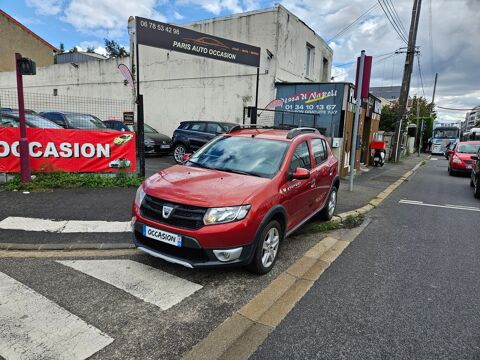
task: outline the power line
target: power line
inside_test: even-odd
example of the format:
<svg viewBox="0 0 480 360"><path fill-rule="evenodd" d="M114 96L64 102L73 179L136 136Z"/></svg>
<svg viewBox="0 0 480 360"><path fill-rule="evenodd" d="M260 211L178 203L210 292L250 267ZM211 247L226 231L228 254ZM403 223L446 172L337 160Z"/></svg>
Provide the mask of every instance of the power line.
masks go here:
<svg viewBox="0 0 480 360"><path fill-rule="evenodd" d="M378 0L378 2L380 5L388 20L402 41L408 44L408 40L406 38L402 33L400 28L399 28L397 24L393 18L392 14L390 13L390 9L385 6L382 4L382 0ZM392 20L391 17L391 15L392 16Z"/></svg>
<svg viewBox="0 0 480 360"><path fill-rule="evenodd" d="M420 78L421 84L423 95L423 97L425 97L425 93L423 79L421 68L420 60L420 56L418 54L417 59L418 67Z"/></svg>
<svg viewBox="0 0 480 360"><path fill-rule="evenodd" d="M404 36L407 37L407 33L408 34L401 19L400 18L392 0L383 0L387 5L390 4L390 7L396 19L398 24L399 24L401 29Z"/></svg>
<svg viewBox="0 0 480 360"><path fill-rule="evenodd" d="M476 109L474 108L467 109L463 108L453 108L447 107L436 105L436 107L444 110L459 111L472 111Z"/></svg>
<svg viewBox="0 0 480 360"><path fill-rule="evenodd" d="M339 37L343 35L354 25L358 22L365 16L375 9L378 8L379 4L377 3L376 3L368 9L358 17L355 20L340 31L327 41L328 43Z"/></svg>

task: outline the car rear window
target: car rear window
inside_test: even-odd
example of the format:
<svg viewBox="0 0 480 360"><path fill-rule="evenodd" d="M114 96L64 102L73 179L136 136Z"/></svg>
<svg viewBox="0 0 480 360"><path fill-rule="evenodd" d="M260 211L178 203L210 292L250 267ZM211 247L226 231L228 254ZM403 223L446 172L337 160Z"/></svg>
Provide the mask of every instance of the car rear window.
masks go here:
<svg viewBox="0 0 480 360"><path fill-rule="evenodd" d="M480 147L480 144L462 144L458 146L457 152L460 153L474 154L477 153Z"/></svg>

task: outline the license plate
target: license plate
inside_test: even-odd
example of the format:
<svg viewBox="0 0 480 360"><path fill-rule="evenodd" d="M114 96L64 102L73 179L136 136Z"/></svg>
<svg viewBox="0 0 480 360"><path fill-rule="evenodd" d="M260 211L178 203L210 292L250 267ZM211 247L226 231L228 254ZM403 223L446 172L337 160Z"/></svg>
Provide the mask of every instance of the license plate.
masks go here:
<svg viewBox="0 0 480 360"><path fill-rule="evenodd" d="M470 165L466 165L466 169L472 169L472 166Z"/></svg>
<svg viewBox="0 0 480 360"><path fill-rule="evenodd" d="M160 148L163 149L169 149L170 147L170 145L161 145Z"/></svg>
<svg viewBox="0 0 480 360"><path fill-rule="evenodd" d="M143 225L143 235L146 237L159 241L170 244L179 247L183 246L182 245L182 239L181 235L179 235L168 232L158 229Z"/></svg>

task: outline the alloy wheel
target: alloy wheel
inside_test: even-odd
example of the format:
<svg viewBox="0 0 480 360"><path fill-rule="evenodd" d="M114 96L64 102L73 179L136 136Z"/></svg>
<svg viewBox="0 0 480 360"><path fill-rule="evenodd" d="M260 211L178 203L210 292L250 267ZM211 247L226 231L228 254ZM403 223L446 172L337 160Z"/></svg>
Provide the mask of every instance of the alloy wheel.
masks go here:
<svg viewBox="0 0 480 360"><path fill-rule="evenodd" d="M262 248L262 255L261 259L262 261L262 265L266 268L271 266L275 260L278 250L280 238L279 230L275 227L272 227L268 232L264 239Z"/></svg>
<svg viewBox="0 0 480 360"><path fill-rule="evenodd" d="M174 158L177 163L179 163L183 162L183 158L186 152L186 150L184 146L182 145L177 145L174 150Z"/></svg>
<svg viewBox="0 0 480 360"><path fill-rule="evenodd" d="M337 194L336 190L335 189L331 192L328 205L328 214L330 217L333 216L334 213L336 208Z"/></svg>

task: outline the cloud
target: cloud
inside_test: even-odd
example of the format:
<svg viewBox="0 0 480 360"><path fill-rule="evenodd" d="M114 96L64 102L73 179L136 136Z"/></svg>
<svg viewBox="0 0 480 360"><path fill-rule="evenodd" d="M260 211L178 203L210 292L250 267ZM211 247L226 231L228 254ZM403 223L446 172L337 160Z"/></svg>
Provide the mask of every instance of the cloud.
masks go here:
<svg viewBox="0 0 480 360"><path fill-rule="evenodd" d="M125 36L127 32L127 21L129 16L141 16L160 21L166 21L165 17L156 10L157 1L153 0L120 1L116 0L72 0L65 9L64 15L61 19L66 22L71 24L76 30L86 33L95 34L100 37L116 37Z"/></svg>
<svg viewBox="0 0 480 360"><path fill-rule="evenodd" d="M60 13L62 9L62 6L64 1L62 0L26 0L27 7L28 6L34 8L36 13L40 15L56 15Z"/></svg>
<svg viewBox="0 0 480 360"><path fill-rule="evenodd" d="M78 51L85 52L87 51L87 48L94 48L94 52L98 54L106 56L107 53L104 46L100 42L96 41L83 41L76 46L78 50Z"/></svg>
<svg viewBox="0 0 480 360"><path fill-rule="evenodd" d="M223 12L230 13L238 13L252 10L260 8L262 5L262 1L244 0L177 0L176 5L185 7L186 6L198 6L202 8L202 9L215 15L219 15Z"/></svg>
<svg viewBox="0 0 480 360"><path fill-rule="evenodd" d="M175 20L183 20L185 17L178 12L176 11L174 11L173 15Z"/></svg>

